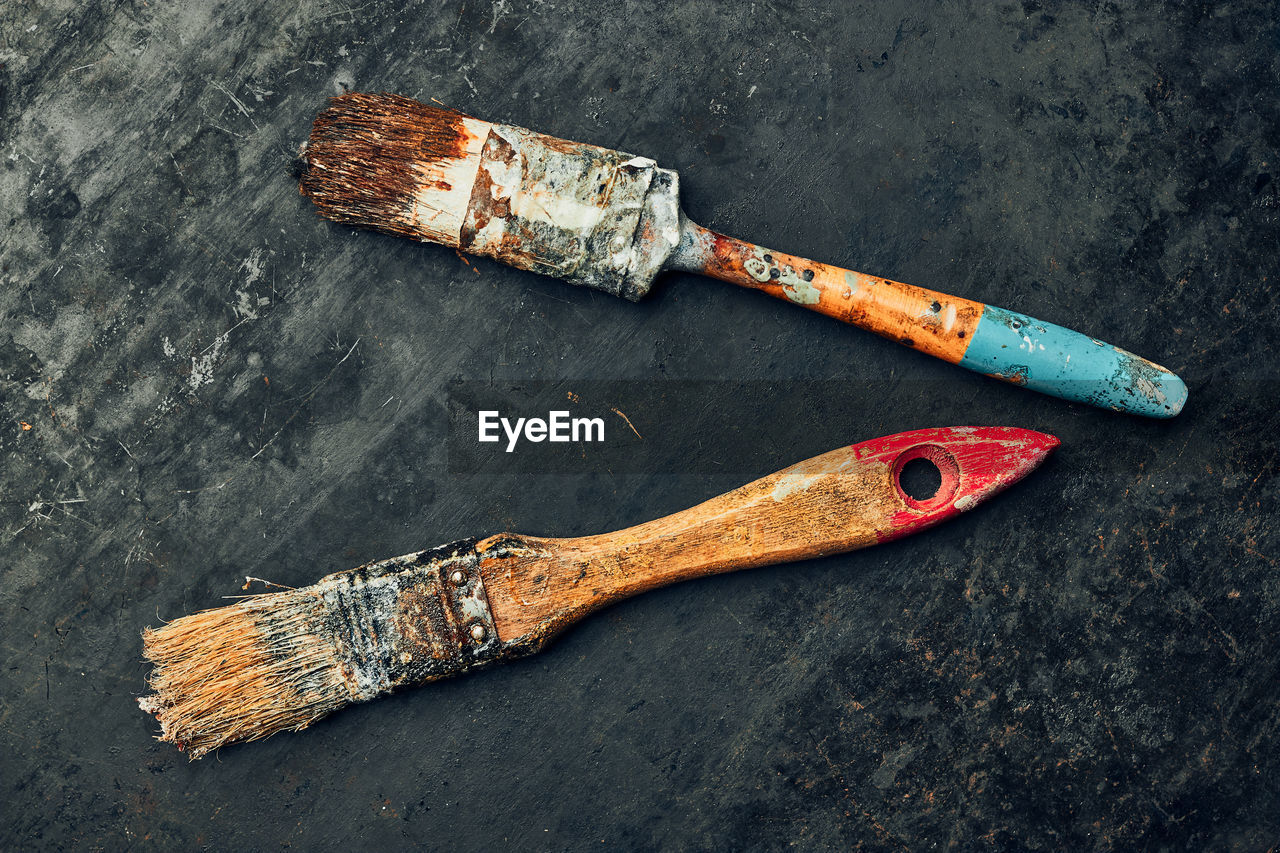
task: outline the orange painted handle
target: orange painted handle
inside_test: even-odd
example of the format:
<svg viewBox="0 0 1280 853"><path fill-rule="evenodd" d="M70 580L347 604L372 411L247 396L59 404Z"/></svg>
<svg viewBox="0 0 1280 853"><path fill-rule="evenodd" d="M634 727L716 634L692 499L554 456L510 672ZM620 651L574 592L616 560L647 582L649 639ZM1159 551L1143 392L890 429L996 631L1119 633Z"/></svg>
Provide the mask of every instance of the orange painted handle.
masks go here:
<svg viewBox="0 0 1280 853"><path fill-rule="evenodd" d="M682 218L680 243L668 262L668 268L701 273L742 286L758 290L865 329L961 367L1057 397L1148 417L1167 418L1179 413L1187 397L1187 387L1177 375L1152 361L1067 328L983 303L845 269L772 250L710 231Z"/></svg>
<svg viewBox="0 0 1280 853"><path fill-rule="evenodd" d="M772 295L880 335L952 363L960 363L986 306L982 303L883 278L879 278L762 247L711 231L686 220L686 240L691 231L697 244L693 255L701 261L694 271Z"/></svg>

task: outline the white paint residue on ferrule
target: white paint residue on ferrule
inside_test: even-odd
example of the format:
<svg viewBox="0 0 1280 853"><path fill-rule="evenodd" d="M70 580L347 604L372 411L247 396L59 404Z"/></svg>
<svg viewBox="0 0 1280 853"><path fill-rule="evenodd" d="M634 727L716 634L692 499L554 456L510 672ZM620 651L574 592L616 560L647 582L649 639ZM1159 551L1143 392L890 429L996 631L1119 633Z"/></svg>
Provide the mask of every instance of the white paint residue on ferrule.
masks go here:
<svg viewBox="0 0 1280 853"><path fill-rule="evenodd" d="M584 236L589 236L599 223L604 209L601 205L581 202L575 197L537 185L531 192L518 193L511 198L511 210L514 215L527 220L545 222L563 229L582 232Z"/></svg>

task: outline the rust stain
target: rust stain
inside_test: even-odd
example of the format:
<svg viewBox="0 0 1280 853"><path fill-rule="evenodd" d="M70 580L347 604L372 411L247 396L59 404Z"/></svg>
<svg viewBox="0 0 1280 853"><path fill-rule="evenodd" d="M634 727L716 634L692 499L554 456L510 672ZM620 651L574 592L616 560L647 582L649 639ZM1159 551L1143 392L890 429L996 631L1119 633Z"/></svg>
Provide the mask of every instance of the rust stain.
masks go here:
<svg viewBox="0 0 1280 853"><path fill-rule="evenodd" d="M445 615L447 604L443 599L437 583L415 583L401 587L395 601L392 619L393 630L388 640L388 652L397 667L416 670L428 662L446 660L453 654L460 640L458 632Z"/></svg>
<svg viewBox="0 0 1280 853"><path fill-rule="evenodd" d="M506 220L511 217L511 201L509 193L499 184L494 181L492 172L487 168L482 167L477 170L475 181L472 187L467 217L464 221L459 238L459 248L470 251L475 243L477 234L487 228L493 219ZM510 164L516 155L514 149L508 141L491 132L484 146L483 155L487 160L503 164ZM492 256L501 261L509 262L506 252Z"/></svg>
<svg viewBox="0 0 1280 853"><path fill-rule="evenodd" d="M677 240L676 180L673 173L659 169L652 161L609 149L563 140L508 125L491 125L480 153L477 169L458 238L460 249L492 257L506 264L634 300L645 294Z"/></svg>

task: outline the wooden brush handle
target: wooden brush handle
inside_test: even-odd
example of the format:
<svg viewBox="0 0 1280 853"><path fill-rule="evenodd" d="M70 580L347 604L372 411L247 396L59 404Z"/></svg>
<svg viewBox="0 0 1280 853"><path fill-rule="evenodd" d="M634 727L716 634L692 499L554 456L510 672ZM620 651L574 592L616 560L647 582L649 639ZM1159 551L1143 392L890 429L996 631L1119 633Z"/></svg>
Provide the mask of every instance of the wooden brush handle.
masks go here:
<svg viewBox="0 0 1280 853"><path fill-rule="evenodd" d="M834 451L793 466L687 510L614 533L565 540L504 534L479 542L480 570L498 634L505 647L532 652L572 621L605 604L665 584L709 574L843 552L906 535L965 511L1026 475L1058 444L1057 438L1028 430L996 427L931 429L898 434ZM941 486L929 500L917 501L904 492L898 479L904 465L916 457L931 460L941 473Z"/></svg>
<svg viewBox="0 0 1280 853"><path fill-rule="evenodd" d="M704 229L686 218L681 221L681 244L668 263L670 268L697 272L763 292L871 331L909 347L972 370L1057 397L1149 417L1170 418L1180 411L1188 394L1183 381L1172 372L1141 357L1066 328L974 301L781 253Z"/></svg>

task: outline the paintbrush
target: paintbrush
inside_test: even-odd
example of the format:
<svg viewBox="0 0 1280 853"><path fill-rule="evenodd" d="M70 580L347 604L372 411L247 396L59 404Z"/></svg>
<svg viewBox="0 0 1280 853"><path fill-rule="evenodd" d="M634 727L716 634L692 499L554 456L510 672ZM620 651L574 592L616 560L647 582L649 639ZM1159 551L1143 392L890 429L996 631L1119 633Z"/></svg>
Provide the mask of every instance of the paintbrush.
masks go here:
<svg viewBox="0 0 1280 853"><path fill-rule="evenodd" d="M333 98L317 118L299 160L301 189L327 219L445 245L636 301L646 294L662 269L696 272L761 291L861 327L962 367L1065 399L1150 417L1172 417L1182 409L1188 391L1174 373L1139 356L1063 327L978 302L773 251L699 227L679 210L678 175L646 158L485 121L395 95L349 94Z"/></svg>
<svg viewBox="0 0 1280 853"><path fill-rule="evenodd" d="M234 604L184 617L144 632L144 654L155 666L148 682L155 693L138 701L161 724L161 738L189 751L193 760L229 742L262 738L283 730L300 730L344 705L538 651L557 633L601 606L658 586L710 574L846 552L917 532L974 507L1033 471L1060 442L1053 436L1014 427L962 427L918 430L867 441L810 459L679 513L613 533L560 540L504 533L481 540L470 539L330 575L308 588L250 596ZM902 482L907 466L933 468L933 492Z"/></svg>

